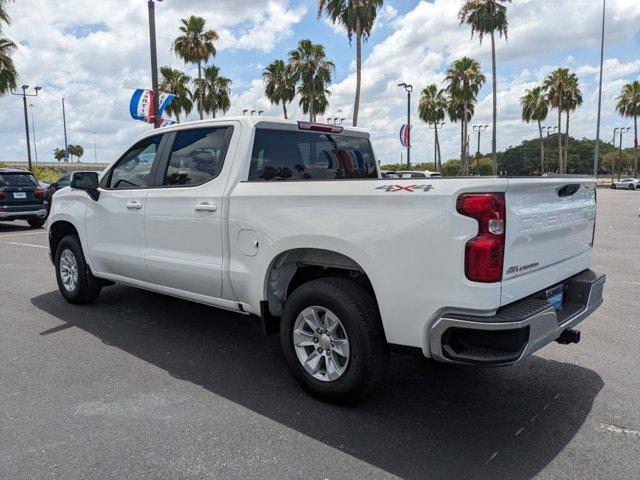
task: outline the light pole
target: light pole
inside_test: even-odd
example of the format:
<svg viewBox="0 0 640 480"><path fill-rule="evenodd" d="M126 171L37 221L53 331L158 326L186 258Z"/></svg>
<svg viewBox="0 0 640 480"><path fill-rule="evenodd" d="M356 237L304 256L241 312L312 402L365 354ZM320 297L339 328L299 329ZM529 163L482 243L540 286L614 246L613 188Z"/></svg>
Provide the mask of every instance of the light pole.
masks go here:
<svg viewBox="0 0 640 480"><path fill-rule="evenodd" d="M28 94L26 93L29 88L29 85L22 85L21 90L23 92L16 92L12 87L11 92L12 95L18 96L22 96L23 100L23 104L25 125L25 129L27 145L28 161L28 167L30 171L32 168L32 164L31 153L30 140L29 127L27 105L27 97L36 97L42 88L43 87L35 86L35 94Z"/></svg>
<svg viewBox="0 0 640 480"><path fill-rule="evenodd" d="M63 118L64 140L64 144L65 148L64 153L64 158L65 162L67 162L69 157L68 152L67 135L66 120L65 103L65 99L63 96L62 101L62 110Z"/></svg>
<svg viewBox="0 0 640 480"><path fill-rule="evenodd" d="M37 144L36 140L35 127L34 109L34 105L33 104L29 104L29 106L31 110L31 123L33 140L34 144L35 162L38 163Z"/></svg>
<svg viewBox="0 0 640 480"><path fill-rule="evenodd" d="M558 130L558 126L545 126L547 127L542 127L542 131L544 132L546 131L545 155L545 164L548 163L548 145L550 136L550 132L556 131ZM542 169L541 174L543 174L544 173L545 165L542 165Z"/></svg>
<svg viewBox="0 0 640 480"><path fill-rule="evenodd" d="M631 132L631 127L621 127L614 129L614 146L615 144L615 138L616 134L619 134L619 149L618 172L618 181L622 180L621 179L622 153L623 154L622 146L622 142L623 134ZM612 167L612 181L613 183L614 170Z"/></svg>
<svg viewBox="0 0 640 480"><path fill-rule="evenodd" d="M606 9L606 0L603 0L602 32L601 39L601 54L600 63L599 86L598 108L597 119L597 128L595 152L594 165L594 175L596 179L596 186L597 184L598 169L600 150L600 140L601 118L602 99L603 81L604 50L605 40L605 31Z"/></svg>
<svg viewBox="0 0 640 480"><path fill-rule="evenodd" d="M440 130L444 127L445 123L443 122L437 122L435 123L430 123L429 128L434 130L435 134L434 141L434 171L437 172L439 171L438 166L439 165L441 171L442 164L441 166L441 155L439 143L438 130Z"/></svg>
<svg viewBox="0 0 640 480"><path fill-rule="evenodd" d="M474 132L477 132L478 136L477 144L476 161L477 174L480 175L480 164L479 162L481 155L480 147L481 143L481 133L485 131L489 128L489 125L483 124L485 125L474 125L472 128Z"/></svg>
<svg viewBox="0 0 640 480"><path fill-rule="evenodd" d="M159 105L158 77L157 58L156 39L155 16L155 5L154 0L148 0L149 33L150 39L151 71L153 96L153 114L154 128L159 128L161 122L158 115ZM161 0L155 0L160 2Z"/></svg>
<svg viewBox="0 0 640 480"><path fill-rule="evenodd" d="M404 82L397 85L397 86L405 88L404 89L407 93L407 148L407 165L409 169L411 165L410 157L411 149L411 94L413 90L413 86Z"/></svg>

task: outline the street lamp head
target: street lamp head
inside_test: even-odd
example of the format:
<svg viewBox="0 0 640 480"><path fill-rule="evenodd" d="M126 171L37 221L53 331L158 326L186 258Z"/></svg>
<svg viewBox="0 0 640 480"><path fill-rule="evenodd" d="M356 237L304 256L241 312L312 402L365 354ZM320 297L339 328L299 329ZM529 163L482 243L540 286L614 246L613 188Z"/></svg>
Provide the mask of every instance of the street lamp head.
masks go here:
<svg viewBox="0 0 640 480"><path fill-rule="evenodd" d="M404 83L400 83L396 85L399 87L406 87L407 85L407 84L403 82Z"/></svg>
<svg viewBox="0 0 640 480"><path fill-rule="evenodd" d="M40 86L36 86L35 89L36 92L40 91L41 89L42 91L42 87Z"/></svg>
<svg viewBox="0 0 640 480"><path fill-rule="evenodd" d="M21 87L23 91L26 91L29 87L29 86L27 83L26 85L22 85L22 87Z"/></svg>

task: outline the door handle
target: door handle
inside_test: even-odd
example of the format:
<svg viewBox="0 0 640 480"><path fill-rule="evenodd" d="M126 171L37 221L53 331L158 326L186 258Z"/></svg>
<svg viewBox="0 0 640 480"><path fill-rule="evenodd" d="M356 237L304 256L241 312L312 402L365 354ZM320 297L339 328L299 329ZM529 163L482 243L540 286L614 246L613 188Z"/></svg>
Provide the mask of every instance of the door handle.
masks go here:
<svg viewBox="0 0 640 480"><path fill-rule="evenodd" d="M195 206L195 210L198 211L214 212L217 211L217 206L213 205L210 204L205 202L205 203L198 204Z"/></svg>
<svg viewBox="0 0 640 480"><path fill-rule="evenodd" d="M142 208L142 204L139 202L135 201L131 201L126 204L126 208L129 209L134 209L138 210Z"/></svg>

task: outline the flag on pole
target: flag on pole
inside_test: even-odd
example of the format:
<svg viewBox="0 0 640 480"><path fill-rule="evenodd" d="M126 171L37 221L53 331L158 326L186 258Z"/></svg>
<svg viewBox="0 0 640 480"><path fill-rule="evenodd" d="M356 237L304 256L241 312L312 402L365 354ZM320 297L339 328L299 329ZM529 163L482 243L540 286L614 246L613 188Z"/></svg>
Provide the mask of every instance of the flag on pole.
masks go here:
<svg viewBox="0 0 640 480"><path fill-rule="evenodd" d="M168 93L159 93L159 111L154 113L154 93L152 90L140 89L136 89L133 94L130 103L130 114L133 119L153 123L156 117L161 118L169 104L173 101L176 95ZM170 120L164 120L164 122L173 122Z"/></svg>
<svg viewBox="0 0 640 480"><path fill-rule="evenodd" d="M409 143L409 127L407 124L403 124L400 129L399 136L400 142L403 147L407 147Z"/></svg>

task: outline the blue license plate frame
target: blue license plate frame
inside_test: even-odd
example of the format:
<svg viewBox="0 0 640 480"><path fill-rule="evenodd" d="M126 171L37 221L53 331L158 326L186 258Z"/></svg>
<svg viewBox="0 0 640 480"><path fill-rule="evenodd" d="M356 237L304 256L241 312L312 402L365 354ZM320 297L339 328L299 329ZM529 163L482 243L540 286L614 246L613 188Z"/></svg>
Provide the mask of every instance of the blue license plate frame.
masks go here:
<svg viewBox="0 0 640 480"><path fill-rule="evenodd" d="M546 298L548 303L553 306L556 311L562 310L564 303L564 284L559 286L555 287L546 291Z"/></svg>

